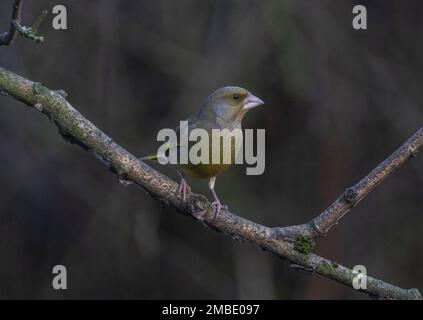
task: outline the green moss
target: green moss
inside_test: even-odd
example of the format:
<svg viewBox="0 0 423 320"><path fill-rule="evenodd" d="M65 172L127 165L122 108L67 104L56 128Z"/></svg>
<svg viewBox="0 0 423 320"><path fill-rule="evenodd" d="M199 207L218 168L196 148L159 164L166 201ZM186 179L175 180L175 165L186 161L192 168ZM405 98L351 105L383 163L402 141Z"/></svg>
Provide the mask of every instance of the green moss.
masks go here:
<svg viewBox="0 0 423 320"><path fill-rule="evenodd" d="M313 247L313 243L312 239L308 236L303 234L300 234L295 237L294 248L296 250L304 254L308 254L312 251Z"/></svg>
<svg viewBox="0 0 423 320"><path fill-rule="evenodd" d="M33 91L36 95L47 94L48 89L41 85L43 84L38 82L34 82L33 87Z"/></svg>
<svg viewBox="0 0 423 320"><path fill-rule="evenodd" d="M322 275L336 277L341 282L347 284L351 284L353 280L356 275L352 271L347 269L345 270L339 270L339 265L335 262L331 262L329 263L325 261L323 261L318 268L318 272L322 274Z"/></svg>
<svg viewBox="0 0 423 320"><path fill-rule="evenodd" d="M344 275L345 282L348 283L352 283L353 279L358 275L350 271L347 271Z"/></svg>
<svg viewBox="0 0 423 320"><path fill-rule="evenodd" d="M319 270L319 272L324 275L328 275L331 274L334 268L333 266L325 261L323 261L321 265L320 263Z"/></svg>

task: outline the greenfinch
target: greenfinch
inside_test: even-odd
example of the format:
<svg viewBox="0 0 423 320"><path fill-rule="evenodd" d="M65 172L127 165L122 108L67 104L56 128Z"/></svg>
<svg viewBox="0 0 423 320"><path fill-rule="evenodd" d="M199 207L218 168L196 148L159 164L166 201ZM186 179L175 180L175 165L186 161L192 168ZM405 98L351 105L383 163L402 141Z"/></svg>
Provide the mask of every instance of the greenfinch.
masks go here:
<svg viewBox="0 0 423 320"><path fill-rule="evenodd" d="M251 109L263 104L264 102L244 88L232 86L228 86L219 89L207 97L198 110L186 120L188 124L188 131L195 129L202 129L206 131L211 138L213 129L228 129L232 132L235 129L239 129L240 133L242 129L241 123L246 113ZM217 152L223 152L223 148L213 148L213 143L209 143L209 155L210 161L207 163L202 163L194 164L188 161L186 164L178 163L176 166L181 179L178 190L178 194L183 198L184 202L191 190L185 178L186 176L203 179L209 179L208 186L212 193L214 200L212 204L216 218L222 209L222 205L214 189L217 176L226 170L234 163L241 146L235 143L231 143L230 149L231 155L229 163L222 160L222 154L216 156L221 160L219 163L212 162L212 158L214 149L220 150ZM144 159L157 159L157 155L141 158ZM175 130L179 133L179 127ZM180 145L174 147L180 147Z"/></svg>

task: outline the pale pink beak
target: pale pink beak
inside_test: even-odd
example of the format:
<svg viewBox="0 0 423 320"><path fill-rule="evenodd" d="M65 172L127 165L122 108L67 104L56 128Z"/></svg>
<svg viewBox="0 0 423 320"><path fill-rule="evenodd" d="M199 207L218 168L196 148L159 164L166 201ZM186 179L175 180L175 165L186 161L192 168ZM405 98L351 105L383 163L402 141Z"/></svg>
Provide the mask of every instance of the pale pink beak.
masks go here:
<svg viewBox="0 0 423 320"><path fill-rule="evenodd" d="M255 96L250 93L247 97L244 103L244 110L248 110L256 107L265 103L259 98Z"/></svg>

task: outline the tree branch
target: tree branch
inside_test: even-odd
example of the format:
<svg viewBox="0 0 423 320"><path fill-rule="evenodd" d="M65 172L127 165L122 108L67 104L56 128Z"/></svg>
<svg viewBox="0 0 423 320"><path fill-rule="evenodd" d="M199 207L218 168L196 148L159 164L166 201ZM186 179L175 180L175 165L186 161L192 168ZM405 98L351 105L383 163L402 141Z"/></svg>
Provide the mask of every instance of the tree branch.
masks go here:
<svg viewBox="0 0 423 320"><path fill-rule="evenodd" d="M18 33L22 36L38 43L44 41L44 37L38 35L38 29L43 21L46 17L48 13L48 10L43 10L41 14L35 21L32 27L28 27L21 25L21 19L23 0L15 0L12 11L12 17L10 27L8 31L0 35L0 45L11 45L16 40Z"/></svg>
<svg viewBox="0 0 423 320"><path fill-rule="evenodd" d="M300 271L314 272L353 288L352 281L356 275L352 270L334 262L311 253L310 238L300 232L306 229L301 226L287 227L296 237L281 237L280 228L271 228L258 224L226 211L222 211L216 219L210 203L204 195L192 194L187 205L177 195L177 184L169 178L147 165L115 142L92 123L82 116L65 98L60 92L48 89L40 84L26 79L0 67L0 90L45 114L58 128L60 133L68 142L75 143L93 154L118 176L119 181L127 183L134 183L149 193L152 197L165 204L174 208L182 214L190 216L215 230L230 236L236 240L248 242L291 262L291 266ZM371 277L367 277L367 289L361 290L373 297L387 299L421 299L422 297L417 289L403 289ZM389 174L407 159L405 152L395 153L371 173L367 182L356 185L354 191L357 195L353 199L360 199L374 188L376 184L382 180L380 173L389 171ZM319 230L327 231L343 214L337 213L342 211L331 209L331 205L315 223ZM413 149L413 154L421 147L423 138L423 127L408 143ZM197 214L203 210L207 210L206 214ZM310 231L310 235L315 234Z"/></svg>
<svg viewBox="0 0 423 320"><path fill-rule="evenodd" d="M10 24L9 31L6 32L2 34L0 34L0 45L10 45L16 40L18 33L18 32L15 27L14 22L20 23L21 19L22 5L23 1L21 0L15 0L13 5L11 22Z"/></svg>
<svg viewBox="0 0 423 320"><path fill-rule="evenodd" d="M354 207L366 196L371 192L385 179L391 175L394 171L400 167L409 159L416 156L418 152L423 146L423 126L407 141L390 156L354 186L348 188L326 209L319 215L306 224L288 227L275 228L274 231L281 236L288 236L300 233L314 238L324 236L332 227L338 223L340 219Z"/></svg>

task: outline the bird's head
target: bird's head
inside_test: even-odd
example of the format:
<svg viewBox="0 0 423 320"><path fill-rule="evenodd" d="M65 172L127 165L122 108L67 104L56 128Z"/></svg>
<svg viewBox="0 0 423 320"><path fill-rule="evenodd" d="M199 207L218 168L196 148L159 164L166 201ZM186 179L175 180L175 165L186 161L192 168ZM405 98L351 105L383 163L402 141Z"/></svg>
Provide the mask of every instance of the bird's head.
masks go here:
<svg viewBox="0 0 423 320"><path fill-rule="evenodd" d="M265 103L259 98L255 96L246 89L239 87L230 86L221 88L211 94L205 101L204 106L207 108L211 108L217 117L227 122L238 120L240 121L247 111Z"/></svg>

